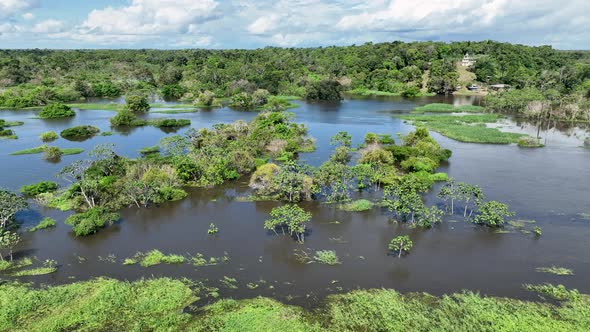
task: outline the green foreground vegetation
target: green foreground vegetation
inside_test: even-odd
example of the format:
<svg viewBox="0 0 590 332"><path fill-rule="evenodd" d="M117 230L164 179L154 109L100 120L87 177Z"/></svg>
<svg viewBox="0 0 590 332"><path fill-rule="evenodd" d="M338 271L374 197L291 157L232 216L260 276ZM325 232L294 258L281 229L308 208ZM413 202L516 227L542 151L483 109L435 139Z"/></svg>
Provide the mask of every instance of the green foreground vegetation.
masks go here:
<svg viewBox="0 0 590 332"><path fill-rule="evenodd" d="M193 303L207 295L207 287L197 282L164 278L126 282L103 278L93 280L37 289L25 284L5 283L0 286L0 331L32 331L208 331L299 331L432 331L433 327L440 331L586 331L590 323L590 296L548 285L534 286L530 290L559 297L558 303L524 301L505 298L487 297L467 292L438 297L422 293L403 295L392 290L359 290L344 294L329 296L320 308L309 310L261 297L243 300L223 299L207 306L198 306Z"/></svg>
<svg viewBox="0 0 590 332"><path fill-rule="evenodd" d="M473 143L496 144L506 144L519 143L523 137L527 137L526 134L503 132L496 128L487 127L485 123L494 123L498 121L499 116L495 114L484 114L482 115L414 115L400 116L400 118L419 126L424 126L431 130L439 133L442 135L461 142Z"/></svg>

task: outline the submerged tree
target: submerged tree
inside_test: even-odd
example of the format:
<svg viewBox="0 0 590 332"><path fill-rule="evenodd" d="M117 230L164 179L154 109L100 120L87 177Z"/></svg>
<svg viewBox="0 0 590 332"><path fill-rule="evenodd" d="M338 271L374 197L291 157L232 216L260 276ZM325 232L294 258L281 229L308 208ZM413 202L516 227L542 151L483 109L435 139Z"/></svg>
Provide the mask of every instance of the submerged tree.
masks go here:
<svg viewBox="0 0 590 332"><path fill-rule="evenodd" d="M454 202L462 197L460 188L459 183L456 182L454 178L449 178L446 182L441 188L437 196L439 198L444 201L450 201L451 205L450 209L450 213L454 215Z"/></svg>
<svg viewBox="0 0 590 332"><path fill-rule="evenodd" d="M483 193L480 187L476 185L472 185L464 183L458 183L457 185L460 199L465 202L464 213L464 217L467 217L467 211L471 203L475 206L479 205L484 199ZM472 208L469 215L470 216L472 215L474 208Z"/></svg>
<svg viewBox="0 0 590 332"><path fill-rule="evenodd" d="M265 221L264 226L265 229L270 230L277 234L277 230L280 229L284 235L285 233L285 228L291 236L296 236L297 240L302 243L304 242L304 237L306 229L306 224L311 220L312 214L295 205L286 205L279 207L273 208L270 213L271 219Z"/></svg>
<svg viewBox="0 0 590 332"><path fill-rule="evenodd" d="M413 242L412 241L408 235L404 235L402 236L398 236L392 239L390 242L388 246L389 250L393 251L398 253L398 258L401 257L402 252L406 252L410 251L413 246Z"/></svg>

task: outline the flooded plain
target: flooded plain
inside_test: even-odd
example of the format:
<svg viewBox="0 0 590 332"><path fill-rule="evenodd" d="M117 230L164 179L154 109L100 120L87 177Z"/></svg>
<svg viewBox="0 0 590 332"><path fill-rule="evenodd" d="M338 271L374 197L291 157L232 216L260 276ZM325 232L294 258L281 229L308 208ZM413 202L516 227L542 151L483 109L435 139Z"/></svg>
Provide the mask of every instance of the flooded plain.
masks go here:
<svg viewBox="0 0 590 332"><path fill-rule="evenodd" d="M389 213L379 208L360 213L346 212L319 202L305 202L300 205L314 215L304 245L286 238L269 234L263 229L264 221L277 202L247 202L240 198L249 196L248 177L211 189L191 188L185 200L147 209L124 208L121 221L93 236L76 238L62 222L69 213L35 206L17 216L25 229L46 216L55 218L59 223L55 228L25 234L16 255L36 256L40 260L55 259L60 267L54 274L20 279L40 283L57 284L103 276L127 280L165 276L204 280L218 288L222 297L272 296L289 303L312 305L328 294L359 288L392 288L404 292L416 291L443 294L467 289L490 295L532 298L521 286L525 283L555 282L590 293L590 166L590 149L581 148L587 128L551 124L540 131L546 147L538 149L523 149L513 145L489 145L461 143L433 133L433 137L444 147L453 150L453 157L438 169L461 181L479 185L487 198L507 203L516 214L513 219L535 220L544 233L540 238L528 233L533 224L525 223L524 229L509 226L503 234L467 223L461 215L448 216L443 223L427 230L415 229L393 222ZM409 112L416 106L433 102L464 104L478 103L473 97L432 97L406 99L400 98L347 99L339 103L307 103L299 101L300 107L292 110L296 121L307 125L310 135L316 139L316 151L300 155L301 160L317 167L331 154L330 137L344 129L353 136L353 145L361 143L365 133L404 134L415 129L394 116ZM12 152L41 145L39 133L50 130L59 131L75 125L93 125L104 131L111 131L108 119L116 113L104 110L78 110L75 118L57 121L34 119L35 111L0 111L0 119L25 121L25 125L13 128L20 139L0 141L0 187L17 191L20 186L43 180L54 180L59 168L86 155L64 156L59 163L45 162L40 155L10 156ZM84 142L71 142L61 138L52 144L61 148L80 147L89 152L98 143L114 143L118 154L139 158L139 149L157 144L163 136L184 133L187 127L170 134L153 127L141 127L128 132L113 131L113 136L97 136ZM196 267L190 264L153 266L123 265L123 259L152 249L187 256L228 257L229 261L210 266ZM216 123L252 119L257 114L223 109L180 114L149 113L148 117L189 118L194 128L210 127ZM342 263L334 266L300 263L293 254L325 249L335 250ZM415 243L411 253L399 259L387 254L387 245L393 236L409 233ZM503 130L536 133L537 127L531 124L509 120L500 124ZM553 265L574 269L574 276L559 276L537 272L535 268ZM236 278L238 289L230 289L218 281L225 277ZM436 199L437 185L425 198L428 204L443 204ZM206 234L210 223L218 225L219 233L214 236Z"/></svg>

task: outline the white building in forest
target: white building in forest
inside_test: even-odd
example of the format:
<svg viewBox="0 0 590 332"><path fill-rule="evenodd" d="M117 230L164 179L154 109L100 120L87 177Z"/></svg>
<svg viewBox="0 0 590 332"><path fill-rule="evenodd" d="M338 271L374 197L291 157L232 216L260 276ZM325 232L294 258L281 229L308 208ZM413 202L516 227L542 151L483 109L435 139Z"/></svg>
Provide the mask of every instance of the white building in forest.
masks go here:
<svg viewBox="0 0 590 332"><path fill-rule="evenodd" d="M469 67L475 64L476 61L468 54L470 53L466 53L463 58L461 62L461 65L464 67Z"/></svg>

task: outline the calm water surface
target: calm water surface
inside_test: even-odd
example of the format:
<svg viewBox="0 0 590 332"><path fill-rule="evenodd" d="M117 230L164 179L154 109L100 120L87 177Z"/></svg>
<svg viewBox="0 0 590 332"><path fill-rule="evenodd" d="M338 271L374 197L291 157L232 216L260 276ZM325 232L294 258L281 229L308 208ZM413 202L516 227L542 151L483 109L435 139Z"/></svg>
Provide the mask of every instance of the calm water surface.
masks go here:
<svg viewBox="0 0 590 332"><path fill-rule="evenodd" d="M261 226L276 202L243 202L235 198L249 195L246 178L212 189L191 189L188 199L148 209L123 209L121 221L93 236L77 239L63 222L68 213L36 207L19 215L25 229L47 215L59 221L57 228L24 234L18 254L58 260L59 268L55 274L24 279L33 282L57 284L103 276L125 280L164 276L206 279L214 286L225 276L237 278L239 290L230 290L220 286L221 296L248 297L259 295L272 296L291 303L312 305L328 294L358 288L387 287L404 292L423 291L440 294L469 289L492 295L532 298L522 288L523 283L557 282L590 293L590 221L583 218L590 210L590 150L581 148L586 133L584 128L553 127L540 131L547 147L540 149L521 149L513 145L488 145L460 143L433 133L442 146L453 150L453 157L439 169L458 180L480 185L488 198L507 202L517 214L515 219L534 219L544 232L540 239L512 228L508 234L496 234L487 229L467 224L460 215L449 216L444 223L429 230L412 229L391 222L388 213L379 209L361 213L348 213L317 202L307 202L300 204L314 215L304 246L288 239L267 234ZM394 115L408 112L416 106L436 101L460 104L478 103L471 97L430 97L415 99L391 98L351 99L338 103L300 103L301 107L293 110L297 122L305 123L317 143L317 151L300 156L303 161L316 166L326 160L332 150L328 139L338 131L345 130L352 135L354 144L360 143L367 132L393 134L410 132L414 128L397 119ZM64 156L59 164L48 163L39 155L10 156L11 152L40 145L38 134L48 130L60 131L73 125L87 124L97 126L103 131L111 131L108 120L115 112L80 110L74 119L53 121L34 119L35 111L1 111L0 117L8 121L23 120L25 125L13 128L20 139L0 141L0 186L14 190L25 184L52 179L61 167L86 155ZM52 144L61 147L81 147L88 151L98 143L115 143L117 153L137 158L139 148L156 145L163 136L173 135L150 126L126 132L114 132L112 136L98 136L83 142L71 142L61 138ZM189 264L147 267L122 265L122 260L138 252L152 249L184 255L229 256L229 263L197 268ZM214 123L253 119L257 114L223 109L183 114L148 114L149 118L162 117L189 118L194 128L211 127ZM295 249L312 251L326 249L336 250L342 265L299 264L293 254ZM387 243L398 234L410 234L414 242L412 253L400 259L387 255ZM553 265L574 269L575 276L560 277L536 272L534 268ZM507 120L500 124L503 130L536 133L536 126ZM212 221L221 229L217 237L208 235L207 228ZM425 198L429 204L442 204L435 197L436 189ZM250 281L260 286L253 290L246 288Z"/></svg>

